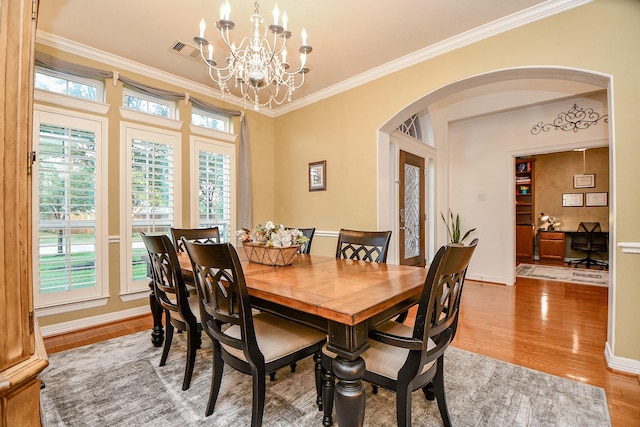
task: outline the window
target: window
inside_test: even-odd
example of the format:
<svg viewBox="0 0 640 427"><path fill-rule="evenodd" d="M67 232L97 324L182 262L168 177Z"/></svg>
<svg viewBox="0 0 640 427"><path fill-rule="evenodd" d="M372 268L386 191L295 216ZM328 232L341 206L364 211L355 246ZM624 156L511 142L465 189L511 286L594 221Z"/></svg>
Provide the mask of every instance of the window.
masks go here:
<svg viewBox="0 0 640 427"><path fill-rule="evenodd" d="M408 119L398 127L399 131L416 139L422 141L422 131L420 119L419 114L415 114Z"/></svg>
<svg viewBox="0 0 640 427"><path fill-rule="evenodd" d="M229 118L224 116L218 115L208 112L194 108L192 112L191 119L191 124L193 125L207 128L223 132L229 132Z"/></svg>
<svg viewBox="0 0 640 427"><path fill-rule="evenodd" d="M124 92L123 106L129 109L161 117L173 119L176 118L176 107L175 102L165 100L147 95L127 89L125 89Z"/></svg>
<svg viewBox="0 0 640 427"><path fill-rule="evenodd" d="M197 227L219 227L222 242L235 242L236 218L235 211L236 199L235 194L236 190L235 181L235 145L192 137L191 166L191 177L192 199L198 201L198 210L192 214L192 223Z"/></svg>
<svg viewBox="0 0 640 427"><path fill-rule="evenodd" d="M44 107L36 106L34 110L34 148L37 157L34 164L33 219L34 301L37 308L108 296L107 235L106 209L104 201L106 194L106 119Z"/></svg>
<svg viewBox="0 0 640 427"><path fill-rule="evenodd" d="M123 209L122 218L121 244L122 252L121 264L122 268L121 293L126 294L134 294L141 291L148 293L147 263L146 259L147 253L139 232L169 235L172 225L181 222L179 216L181 211L180 194L181 187L180 174L180 133L165 131L150 127L121 122L122 161L124 177L121 181L123 186L121 193L123 197L121 204Z"/></svg>
<svg viewBox="0 0 640 427"><path fill-rule="evenodd" d="M70 96L87 100L103 102L104 97L104 83L100 81L96 80L79 77L50 70L36 67L35 80L35 88L51 92Z"/></svg>

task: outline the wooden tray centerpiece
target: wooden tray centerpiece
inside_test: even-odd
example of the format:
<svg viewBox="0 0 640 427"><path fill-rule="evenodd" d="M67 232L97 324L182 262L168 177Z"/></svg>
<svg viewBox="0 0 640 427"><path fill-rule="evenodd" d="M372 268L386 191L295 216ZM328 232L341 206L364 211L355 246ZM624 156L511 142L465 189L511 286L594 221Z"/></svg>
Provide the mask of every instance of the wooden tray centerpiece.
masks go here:
<svg viewBox="0 0 640 427"><path fill-rule="evenodd" d="M259 224L252 230L244 229L239 230L237 234L242 241L243 248L247 257L250 262L273 266L285 266L291 264L298 251L300 244L309 240L297 229L293 229L285 228L283 225L277 226L271 221L267 221L265 225Z"/></svg>
<svg viewBox="0 0 640 427"><path fill-rule="evenodd" d="M243 248L249 261L260 264L275 266L285 266L291 264L300 246L297 244L293 246L285 247L270 246L264 243L243 242Z"/></svg>

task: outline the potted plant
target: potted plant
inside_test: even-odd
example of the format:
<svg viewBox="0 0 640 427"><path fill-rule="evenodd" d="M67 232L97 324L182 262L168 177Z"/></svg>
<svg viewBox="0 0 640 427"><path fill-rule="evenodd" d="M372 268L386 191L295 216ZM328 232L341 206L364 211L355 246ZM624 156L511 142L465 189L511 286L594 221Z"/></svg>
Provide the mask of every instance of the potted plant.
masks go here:
<svg viewBox="0 0 640 427"><path fill-rule="evenodd" d="M447 220L441 211L441 216L447 227L450 242L457 244L462 244L465 239L473 232L477 229L476 228L472 228L462 235L461 230L461 223L460 219L459 214L453 215L452 211L449 208L449 213L450 221Z"/></svg>

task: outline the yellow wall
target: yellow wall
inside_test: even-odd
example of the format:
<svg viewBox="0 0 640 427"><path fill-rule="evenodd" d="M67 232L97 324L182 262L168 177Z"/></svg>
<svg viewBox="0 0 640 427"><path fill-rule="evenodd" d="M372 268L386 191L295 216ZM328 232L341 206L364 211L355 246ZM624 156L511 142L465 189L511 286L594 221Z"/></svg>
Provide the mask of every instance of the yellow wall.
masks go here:
<svg viewBox="0 0 640 427"><path fill-rule="evenodd" d="M637 220L640 203L637 194L637 168L640 134L638 115L640 100L640 51L636 42L640 39L640 2L633 0L598 0L583 6L501 34L435 58L276 118L275 136L276 154L275 180L276 186L276 214L287 223L306 218L320 230L335 230L341 227L376 228L376 180L371 175L376 169L376 130L405 106L443 86L475 75L505 68L546 65L575 68L613 76L612 111L615 115L611 121L616 179L615 217L616 233L613 241L640 241L640 228ZM609 342L616 356L640 361L640 331L634 325L640 324L640 313L637 309L640 298L638 282L640 267L634 255L623 254L617 249L614 293L615 318L612 323L614 333ZM328 188L326 193L308 193L304 176L307 162L327 159ZM314 242L314 253L329 251L332 244Z"/></svg>

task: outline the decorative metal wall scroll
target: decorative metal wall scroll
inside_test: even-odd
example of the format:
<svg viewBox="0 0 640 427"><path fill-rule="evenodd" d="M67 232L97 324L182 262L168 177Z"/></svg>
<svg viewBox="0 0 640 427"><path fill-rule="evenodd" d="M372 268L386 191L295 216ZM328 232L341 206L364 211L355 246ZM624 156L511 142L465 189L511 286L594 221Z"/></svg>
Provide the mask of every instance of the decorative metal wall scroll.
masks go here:
<svg viewBox="0 0 640 427"><path fill-rule="evenodd" d="M530 132L535 136L541 132L546 132L551 129L577 132L586 129L602 120L606 123L608 123L608 115L601 115L597 113L591 108L584 109L575 105L567 112L563 112L559 113L557 118L553 122L545 124L541 121L534 125Z"/></svg>

